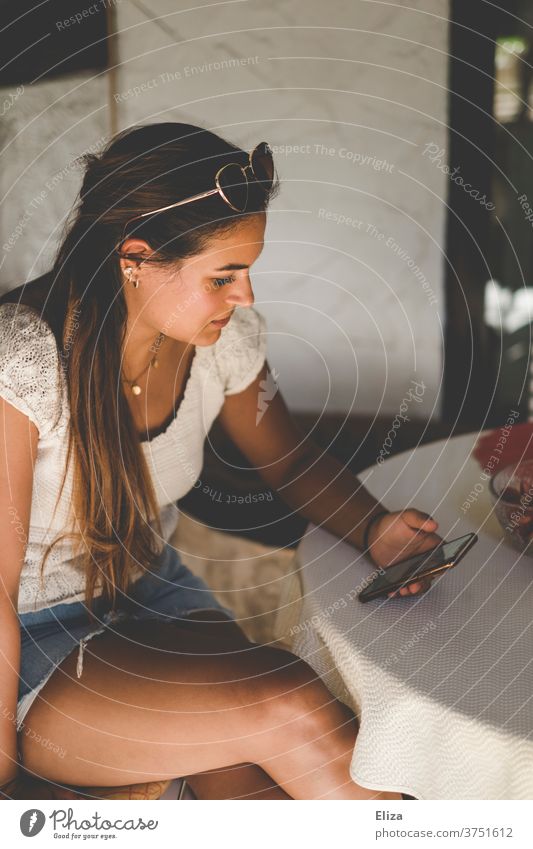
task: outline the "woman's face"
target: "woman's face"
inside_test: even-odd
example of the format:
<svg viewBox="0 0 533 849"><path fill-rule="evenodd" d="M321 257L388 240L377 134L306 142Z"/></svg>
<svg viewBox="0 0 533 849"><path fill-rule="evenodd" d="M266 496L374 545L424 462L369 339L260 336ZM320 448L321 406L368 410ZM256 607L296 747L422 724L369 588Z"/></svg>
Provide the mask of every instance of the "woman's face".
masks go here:
<svg viewBox="0 0 533 849"><path fill-rule="evenodd" d="M148 263L140 265L131 260L120 259L122 273L128 267L133 268L132 280L139 279L138 289L125 277L124 290L128 311L128 333L142 343L145 339L149 345L160 331L170 338L195 345L211 345L219 338L222 327L211 322L230 317L236 307L250 306L255 302L248 271L263 250L266 214L261 212L244 219L225 235L212 239L201 253L184 260L175 270ZM149 256L152 252L147 242L141 239L129 238L123 243L122 252Z"/></svg>

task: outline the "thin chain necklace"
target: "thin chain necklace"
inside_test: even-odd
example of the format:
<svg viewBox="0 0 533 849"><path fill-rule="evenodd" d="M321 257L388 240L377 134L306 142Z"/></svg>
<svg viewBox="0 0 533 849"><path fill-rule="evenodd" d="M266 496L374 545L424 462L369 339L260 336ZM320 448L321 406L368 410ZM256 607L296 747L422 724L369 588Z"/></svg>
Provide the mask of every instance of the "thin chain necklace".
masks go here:
<svg viewBox="0 0 533 849"><path fill-rule="evenodd" d="M157 338L154 344L156 348L156 352L147 365L133 381L129 381L124 375L122 378L129 386L133 394L137 396L141 394L142 389L138 382L140 378L150 367L157 368L159 367L158 359L158 351L163 341L166 337L164 333L160 333Z"/></svg>

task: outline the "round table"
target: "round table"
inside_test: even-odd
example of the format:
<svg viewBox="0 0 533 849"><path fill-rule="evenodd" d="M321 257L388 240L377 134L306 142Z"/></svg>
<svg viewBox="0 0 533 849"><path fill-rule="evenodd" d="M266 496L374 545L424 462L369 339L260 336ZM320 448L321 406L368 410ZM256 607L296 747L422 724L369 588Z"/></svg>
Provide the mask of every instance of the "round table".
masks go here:
<svg viewBox="0 0 533 849"><path fill-rule="evenodd" d="M428 444L393 457L357 475L370 492L392 511L414 506L431 514L439 523L438 533L447 540L475 530L480 539L457 566L434 581L427 593L416 597L358 602L357 591L374 568L370 560L339 538L310 523L296 553L297 566L284 587L276 625L276 638L312 666L334 695L353 709L361 723L351 763L351 777L365 787L398 791L423 799L533 799L533 560L510 548L492 509L486 476L471 454L477 435L466 435Z"/></svg>

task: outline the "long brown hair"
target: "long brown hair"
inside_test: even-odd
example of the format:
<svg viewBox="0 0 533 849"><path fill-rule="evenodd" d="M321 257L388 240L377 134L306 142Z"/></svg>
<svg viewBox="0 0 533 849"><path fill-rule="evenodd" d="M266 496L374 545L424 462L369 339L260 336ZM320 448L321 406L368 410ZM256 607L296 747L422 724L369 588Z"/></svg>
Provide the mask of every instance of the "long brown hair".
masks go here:
<svg viewBox="0 0 533 849"><path fill-rule="evenodd" d="M86 576L85 602L90 614L97 582L102 581L102 593L115 604L117 587L124 592L130 584L135 560L147 568L161 550L161 530L157 499L126 396L120 378L127 314L119 258L115 249L129 218L214 187L214 175L224 163L234 161L247 166L249 154L206 129L187 124L169 122L135 126L117 134L101 152L82 156L86 169L80 192L49 273L2 296L0 304L14 301L34 307L51 328L58 344L58 363L66 382L70 412L67 457L60 493L64 486L71 457L73 461L72 527L48 544L41 569L55 545L67 536L76 541ZM135 235L146 240L154 252L149 260L168 267L202 251L211 237L240 223L243 215L235 212L217 194L141 220L135 224ZM277 180L267 195L261 186L251 186L246 215L264 210L279 188Z"/></svg>

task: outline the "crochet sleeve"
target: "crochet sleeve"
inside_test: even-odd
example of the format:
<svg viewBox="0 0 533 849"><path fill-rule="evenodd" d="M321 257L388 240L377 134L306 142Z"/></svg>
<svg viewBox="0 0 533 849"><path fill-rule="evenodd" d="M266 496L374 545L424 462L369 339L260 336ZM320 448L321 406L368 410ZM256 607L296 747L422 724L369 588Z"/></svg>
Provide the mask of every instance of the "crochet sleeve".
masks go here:
<svg viewBox="0 0 533 849"><path fill-rule="evenodd" d="M47 435L57 423L61 410L60 382L58 349L53 331L35 310L23 304L7 303L0 306L0 395L21 412L28 416L38 429L40 437Z"/></svg>
<svg viewBox="0 0 533 849"><path fill-rule="evenodd" d="M236 309L229 323L224 329L217 343L217 361L224 384L224 391L225 395L237 394L245 389L256 377L265 361L266 355L266 322L263 316L252 307Z"/></svg>

